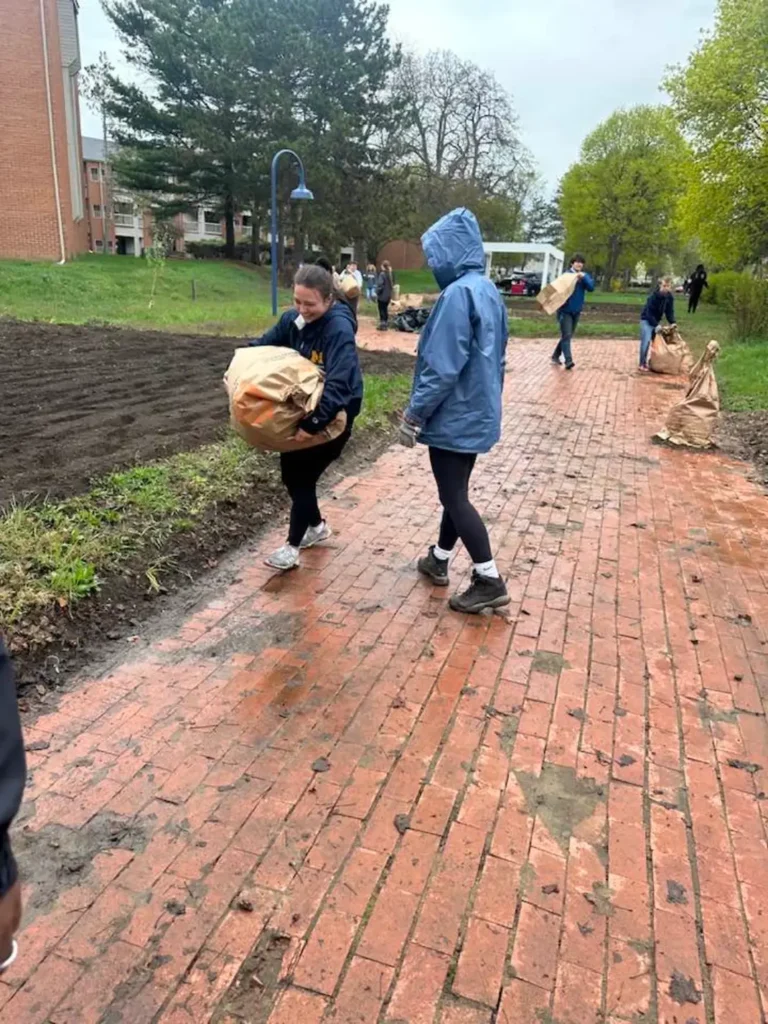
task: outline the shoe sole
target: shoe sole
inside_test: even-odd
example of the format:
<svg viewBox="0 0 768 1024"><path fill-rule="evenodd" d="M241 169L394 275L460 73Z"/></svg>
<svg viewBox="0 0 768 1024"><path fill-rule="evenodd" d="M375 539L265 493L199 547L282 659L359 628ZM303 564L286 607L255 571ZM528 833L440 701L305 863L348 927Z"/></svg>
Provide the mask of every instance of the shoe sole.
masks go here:
<svg viewBox="0 0 768 1024"><path fill-rule="evenodd" d="M322 538L307 544L302 542L300 545L300 550L308 550L322 543L329 541L333 536L333 532L329 531L327 535Z"/></svg>
<svg viewBox="0 0 768 1024"><path fill-rule="evenodd" d="M297 562L292 565L287 567L277 565L265 558L264 564L268 567L278 572L289 572L299 567L299 562Z"/></svg>
<svg viewBox="0 0 768 1024"><path fill-rule="evenodd" d="M420 567L417 567L419 574L423 577L430 580L435 586L442 587L446 587L450 585L450 580L448 576L440 576L434 575Z"/></svg>
<svg viewBox="0 0 768 1024"><path fill-rule="evenodd" d="M508 606L511 602L509 595L504 595L490 601L481 603L470 607L462 607L455 604L453 600L449 601L449 606L452 610L460 613L473 614L478 614L485 610L496 610Z"/></svg>

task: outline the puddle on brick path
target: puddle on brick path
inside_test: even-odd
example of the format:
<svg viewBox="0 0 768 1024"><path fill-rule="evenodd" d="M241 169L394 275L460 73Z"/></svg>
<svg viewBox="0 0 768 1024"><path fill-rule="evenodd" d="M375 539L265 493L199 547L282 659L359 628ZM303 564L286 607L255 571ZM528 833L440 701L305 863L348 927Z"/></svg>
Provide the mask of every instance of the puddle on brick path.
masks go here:
<svg viewBox="0 0 768 1024"><path fill-rule="evenodd" d="M194 647L195 654L200 656L223 657L238 653L258 655L268 647L288 648L299 639L303 630L303 617L297 613L280 612L273 614L259 614L240 624L234 624L227 631L227 635L204 645Z"/></svg>
<svg viewBox="0 0 768 1024"><path fill-rule="evenodd" d="M284 958L291 945L290 937L268 929L263 934L242 966L221 1003L211 1019L211 1024L222 1024L233 1020L251 1024L267 1024L279 989Z"/></svg>
<svg viewBox="0 0 768 1024"><path fill-rule="evenodd" d="M25 898L25 923L31 922L38 914L47 912L65 890L87 884L94 858L99 854L117 850L139 852L144 850L153 827L152 817L131 819L116 815L99 814L79 830L49 823L35 832L29 823L34 823L34 802L29 807L30 816L26 818L28 824L16 830L13 837L14 853L21 867L22 881L30 887L29 896Z"/></svg>
<svg viewBox="0 0 768 1024"><path fill-rule="evenodd" d="M572 768L546 763L540 775L520 771L514 772L525 796L528 813L539 817L550 833L564 851L568 850L570 839L579 825L593 815L598 804L605 801L605 790L594 779L578 777Z"/></svg>

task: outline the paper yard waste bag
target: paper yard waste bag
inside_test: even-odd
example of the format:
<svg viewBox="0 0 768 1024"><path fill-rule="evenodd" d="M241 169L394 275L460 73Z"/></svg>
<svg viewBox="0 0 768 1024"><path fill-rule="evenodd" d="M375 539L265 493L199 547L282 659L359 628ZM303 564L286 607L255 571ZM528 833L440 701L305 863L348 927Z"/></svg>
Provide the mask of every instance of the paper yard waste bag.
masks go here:
<svg viewBox="0 0 768 1024"><path fill-rule="evenodd" d="M560 276L548 284L536 297L536 301L540 309L547 314L553 314L568 300L573 293L579 279L577 274L569 273Z"/></svg>
<svg viewBox="0 0 768 1024"><path fill-rule="evenodd" d="M299 443L294 438L300 422L316 408L322 395L324 375L321 369L292 349L273 346L238 348L223 379L229 396L231 423L236 432L251 446L270 451L286 452L316 446L330 441L341 435L346 427L346 413L342 411L328 426L310 441Z"/></svg>
<svg viewBox="0 0 768 1024"><path fill-rule="evenodd" d="M694 362L693 357L687 344L681 336L676 326L664 326L659 329L652 342L649 360L649 366L652 372L663 374L678 376L690 373Z"/></svg>
<svg viewBox="0 0 768 1024"><path fill-rule="evenodd" d="M689 385L684 398L669 411L665 428L656 435L660 439L678 445L700 448L711 447L712 437L718 422L720 407L718 387L713 365L720 350L717 341L710 341L701 358L691 371Z"/></svg>
<svg viewBox="0 0 768 1024"><path fill-rule="evenodd" d="M400 298L392 300L389 305L389 313L396 314L402 312L406 309L411 308L419 308L427 303L426 298L423 294L403 294Z"/></svg>
<svg viewBox="0 0 768 1024"><path fill-rule="evenodd" d="M347 274L342 276L340 280L340 290L345 297L352 300L359 297L361 293L360 287L355 277L351 274Z"/></svg>

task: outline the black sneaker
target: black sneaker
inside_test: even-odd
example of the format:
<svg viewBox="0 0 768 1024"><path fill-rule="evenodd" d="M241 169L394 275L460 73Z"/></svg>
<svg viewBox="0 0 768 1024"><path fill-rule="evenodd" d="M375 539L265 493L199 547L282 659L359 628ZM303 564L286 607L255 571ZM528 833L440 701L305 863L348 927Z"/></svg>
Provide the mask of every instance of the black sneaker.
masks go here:
<svg viewBox="0 0 768 1024"><path fill-rule="evenodd" d="M428 555L418 561L418 569L419 573L428 578L437 586L444 587L449 585L449 576L448 572L449 560L445 560L437 559L434 554L434 547L430 547Z"/></svg>
<svg viewBox="0 0 768 1024"><path fill-rule="evenodd" d="M576 364L574 362L570 362L565 365L565 370L570 370L574 369Z"/></svg>
<svg viewBox="0 0 768 1024"><path fill-rule="evenodd" d="M552 356L551 361L553 364L558 366L561 365L560 357Z"/></svg>
<svg viewBox="0 0 768 1024"><path fill-rule="evenodd" d="M470 586L464 593L452 596L449 602L450 608L455 611L470 614L477 614L486 609L496 609L507 606L511 601L504 582L500 577L493 578L480 575L474 572Z"/></svg>

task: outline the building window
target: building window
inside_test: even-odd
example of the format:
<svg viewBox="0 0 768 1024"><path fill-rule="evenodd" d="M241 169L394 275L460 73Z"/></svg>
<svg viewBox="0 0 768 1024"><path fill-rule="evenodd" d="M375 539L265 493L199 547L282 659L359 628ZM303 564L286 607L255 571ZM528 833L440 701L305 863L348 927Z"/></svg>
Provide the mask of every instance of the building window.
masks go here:
<svg viewBox="0 0 768 1024"><path fill-rule="evenodd" d="M90 166L90 176L92 181L98 181L100 176L99 173L99 166Z"/></svg>
<svg viewBox="0 0 768 1024"><path fill-rule="evenodd" d="M104 243L103 245L103 240L99 239L98 239L96 240L95 241L95 247L96 251L103 251Z"/></svg>
<svg viewBox="0 0 768 1024"><path fill-rule="evenodd" d="M102 218L102 206L99 204L93 204L93 216L96 218Z"/></svg>

